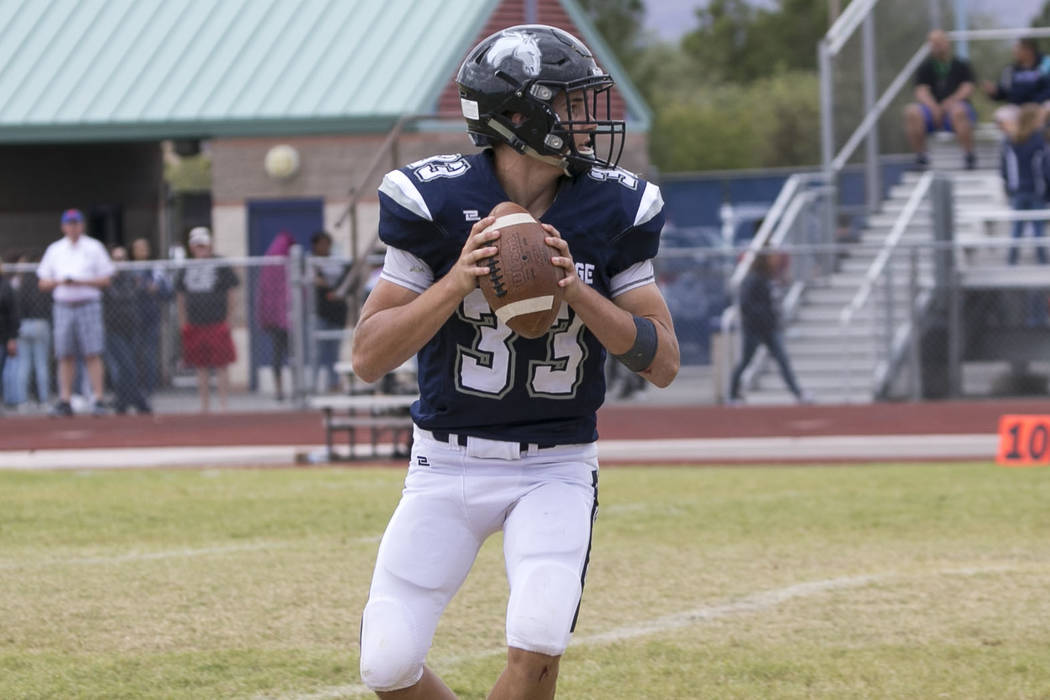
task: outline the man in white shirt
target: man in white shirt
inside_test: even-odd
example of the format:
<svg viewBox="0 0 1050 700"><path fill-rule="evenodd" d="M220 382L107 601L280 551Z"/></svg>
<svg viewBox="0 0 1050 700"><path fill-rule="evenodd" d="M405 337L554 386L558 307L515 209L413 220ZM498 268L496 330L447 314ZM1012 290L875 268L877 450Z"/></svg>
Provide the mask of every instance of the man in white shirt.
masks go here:
<svg viewBox="0 0 1050 700"><path fill-rule="evenodd" d="M39 288L53 293L54 307L53 311L55 355L59 363L58 379L60 398L51 413L56 416L72 416L71 399L76 358L78 354L83 357L94 396L93 414L100 415L105 412L99 401L103 394L103 367L101 357L104 346L103 320L101 302L102 288L108 285L115 268L104 246L97 240L85 235L83 215L79 210L69 209L62 214L61 225L63 238L49 245L38 267Z"/></svg>

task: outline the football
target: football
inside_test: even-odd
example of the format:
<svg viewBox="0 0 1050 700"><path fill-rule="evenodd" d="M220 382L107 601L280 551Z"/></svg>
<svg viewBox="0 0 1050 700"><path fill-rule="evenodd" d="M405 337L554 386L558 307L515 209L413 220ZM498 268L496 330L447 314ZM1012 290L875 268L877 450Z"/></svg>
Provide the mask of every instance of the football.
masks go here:
<svg viewBox="0 0 1050 700"><path fill-rule="evenodd" d="M488 229L499 229L500 237L491 244L499 249L496 255L479 262L489 268L489 274L479 277L479 284L487 302L498 318L518 334L527 338L538 338L546 333L557 317L562 301L562 289L557 284L563 277L563 270L551 264L550 259L557 251L545 242L547 234L538 221L522 207L512 202L503 202L495 206L489 215L497 218Z"/></svg>

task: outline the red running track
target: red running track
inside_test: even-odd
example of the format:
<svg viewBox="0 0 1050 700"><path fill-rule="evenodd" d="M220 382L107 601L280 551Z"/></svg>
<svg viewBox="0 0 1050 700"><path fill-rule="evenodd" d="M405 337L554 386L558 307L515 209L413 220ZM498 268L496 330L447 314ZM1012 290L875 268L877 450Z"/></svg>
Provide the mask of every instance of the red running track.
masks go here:
<svg viewBox="0 0 1050 700"><path fill-rule="evenodd" d="M997 432L998 416L1011 413L1050 414L1050 400L988 400L834 406L825 405L761 407L667 406L620 404L605 406L599 413L599 434L608 439L708 438L851 435L989 434ZM0 419L0 450L138 447L266 445L313 445L325 442L320 411L146 416L79 417L58 419L45 417L8 416Z"/></svg>

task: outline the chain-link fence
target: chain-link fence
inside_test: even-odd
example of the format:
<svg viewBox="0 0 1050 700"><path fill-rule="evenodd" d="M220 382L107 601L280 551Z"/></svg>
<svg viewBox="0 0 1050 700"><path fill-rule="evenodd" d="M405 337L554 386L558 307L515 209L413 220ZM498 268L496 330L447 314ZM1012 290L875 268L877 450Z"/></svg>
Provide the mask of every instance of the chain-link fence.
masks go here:
<svg viewBox="0 0 1050 700"><path fill-rule="evenodd" d="M72 388L74 411L101 398L116 413L158 411L173 412L203 409L256 410L286 406L304 391L295 369L306 355L302 319L304 310L300 268L284 257L227 258L210 257L201 259L138 261L115 260L116 272L101 295L104 336L105 397L95 397L80 357L78 361ZM7 404L24 412L41 411L59 390L54 359L53 308L50 295L38 292L35 263L4 266L20 304L21 326L18 353L10 364L16 367L4 383Z"/></svg>
<svg viewBox="0 0 1050 700"><path fill-rule="evenodd" d="M781 228L771 223L767 248L733 247L701 235L694 243L685 230L655 260L658 283L670 307L681 349L683 372L663 399L687 404L727 401L731 377L742 362L749 334L743 318L743 278L765 271L780 338L796 382L807 395L820 402L1044 394L1050 367L1050 273L1043 238L1012 239L1012 222L988 225L982 237L937 243L922 220L930 215L930 193L916 191L914 225L891 233L878 245L847 240L819 241L821 209L811 202ZM186 412L209 409L272 410L305 405L305 397L325 392L366 391L393 393L416 391L414 371L410 364L371 386L352 382L348 343L358 307L343 285L349 260L303 256L297 247L288 257L117 262L117 272L103 296L107 404L114 411ZM36 293L35 263L4 266L23 313L17 353L4 372L4 399L11 411L40 412L55 398L56 386L49 294ZM740 376L740 391L750 402L792 402L775 354L762 344ZM610 399L634 396L641 389L613 370ZM79 370L74 385L75 402L86 407L92 398L85 371Z"/></svg>

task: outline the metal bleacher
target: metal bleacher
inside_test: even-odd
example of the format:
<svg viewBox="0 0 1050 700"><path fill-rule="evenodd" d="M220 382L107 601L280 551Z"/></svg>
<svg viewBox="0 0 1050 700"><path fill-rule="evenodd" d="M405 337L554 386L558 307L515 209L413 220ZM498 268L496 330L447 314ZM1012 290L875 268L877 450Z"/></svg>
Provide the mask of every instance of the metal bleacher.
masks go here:
<svg viewBox="0 0 1050 700"><path fill-rule="evenodd" d="M760 249L783 250L792 263L782 302L785 344L800 386L820 403L852 403L927 395L990 395L998 378L1050 357L1050 329L1018 321L1011 290L1043 295L1050 283L1045 267L1035 264L1031 245L1026 249L1018 266L1006 265L1010 220L1017 218L1007 203L998 169L1002 136L996 125L980 124L975 133L978 168L966 171L961 150L952 135L940 134L930 139L930 168L925 172L910 172L884 192L879 181L877 124L928 52L923 44L880 96L865 89L865 113L861 122L836 152L832 69L838 52L855 32L863 34L864 79L875 83L872 11L879 0L857 0L849 5L821 43L824 170L821 176L790 179L730 280L734 295ZM868 197L857 235L844 242L838 234L837 175L866 142ZM761 352L742 377L748 403L777 404L794 402L775 366ZM722 334L730 351L721 353L722 398L738 340L739 310L733 305L722 317ZM950 31L952 39L1005 39L1033 34L1047 35L1048 29ZM993 328L985 327L973 304L997 302ZM931 388L930 375L943 375L942 386ZM1032 212L1028 218L1044 218L1049 212Z"/></svg>

